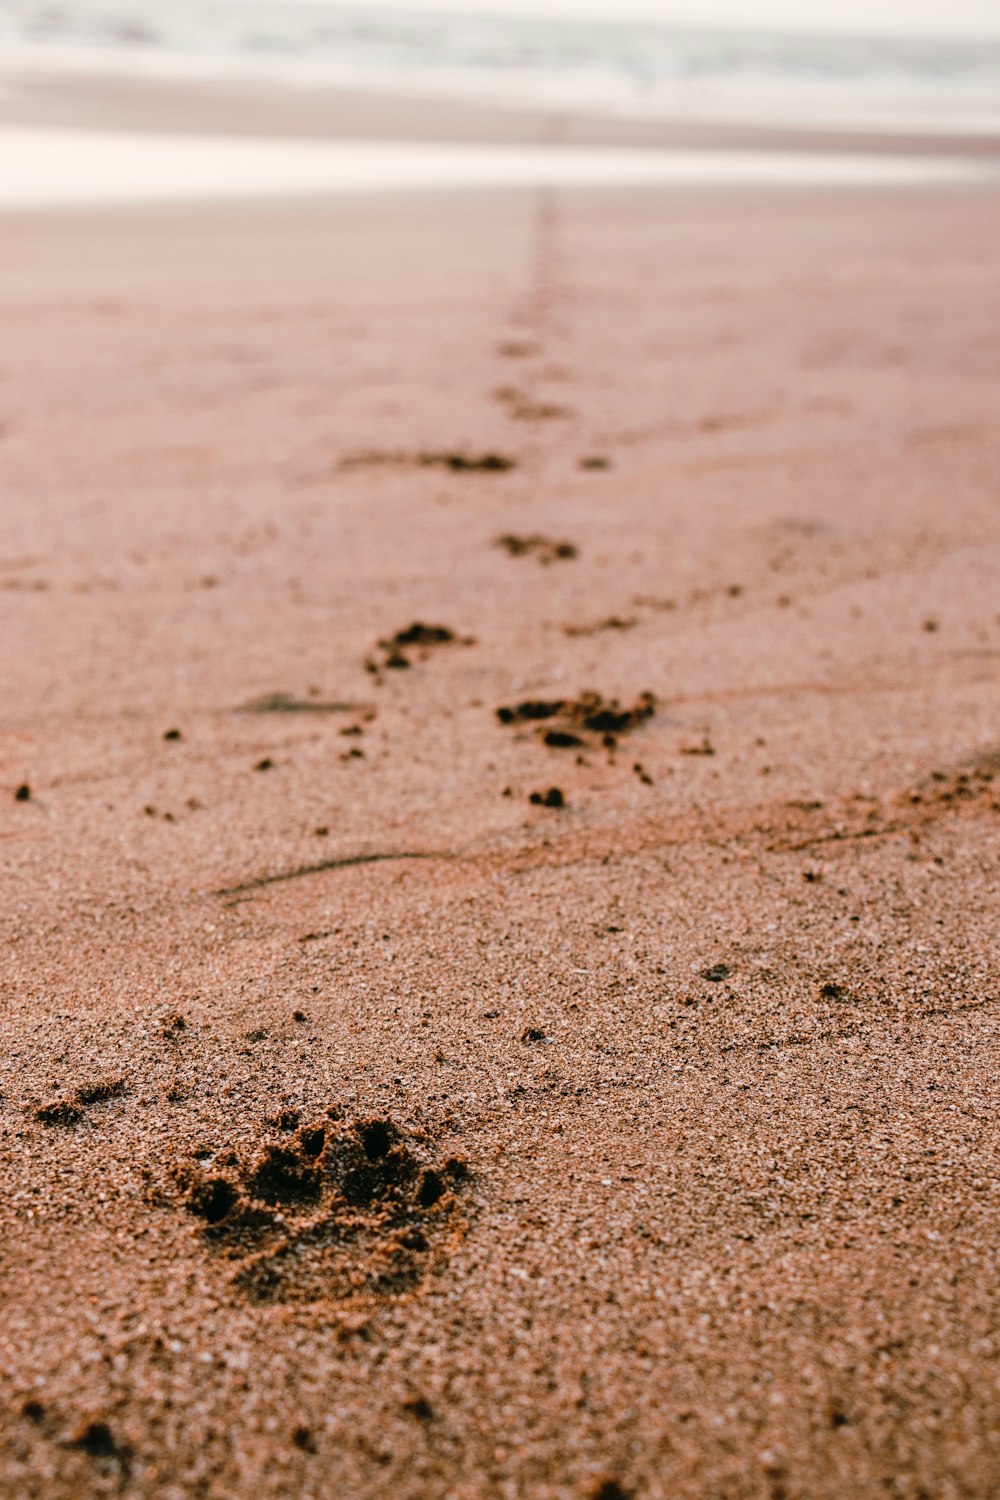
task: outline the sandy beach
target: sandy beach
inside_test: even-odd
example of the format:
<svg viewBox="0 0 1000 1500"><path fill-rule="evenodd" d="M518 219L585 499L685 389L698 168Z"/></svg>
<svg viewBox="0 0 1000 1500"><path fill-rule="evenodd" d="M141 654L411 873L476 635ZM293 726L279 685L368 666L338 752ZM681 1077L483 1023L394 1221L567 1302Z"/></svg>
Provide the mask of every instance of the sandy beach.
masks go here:
<svg viewBox="0 0 1000 1500"><path fill-rule="evenodd" d="M0 1494L13 1497L411 1497L636 1500L988 1500L1000 1485L997 1106L1000 591L1000 197L994 187L519 192L6 216L0 225L0 818L3 1047L0 1051Z"/></svg>

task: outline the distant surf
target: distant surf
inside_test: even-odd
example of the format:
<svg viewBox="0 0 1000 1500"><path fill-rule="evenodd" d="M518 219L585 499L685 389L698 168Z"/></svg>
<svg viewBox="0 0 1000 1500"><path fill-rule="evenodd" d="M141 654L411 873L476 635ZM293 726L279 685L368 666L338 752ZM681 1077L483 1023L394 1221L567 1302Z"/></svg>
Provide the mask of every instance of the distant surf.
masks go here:
<svg viewBox="0 0 1000 1500"><path fill-rule="evenodd" d="M462 15L316 0L109 0L5 0L0 10L0 69L52 67L194 76L259 77L307 87L329 85L396 90L522 106L579 109L622 115L890 131L1000 134L1000 40L806 35L506 16Z"/></svg>

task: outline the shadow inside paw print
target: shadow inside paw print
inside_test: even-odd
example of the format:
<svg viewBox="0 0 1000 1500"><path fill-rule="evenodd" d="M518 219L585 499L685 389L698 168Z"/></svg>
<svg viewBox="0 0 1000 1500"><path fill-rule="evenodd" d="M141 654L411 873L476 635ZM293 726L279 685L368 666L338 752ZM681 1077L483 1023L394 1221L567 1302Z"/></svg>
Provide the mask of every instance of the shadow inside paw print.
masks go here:
<svg viewBox="0 0 1000 1500"><path fill-rule="evenodd" d="M274 1122L279 1132L247 1157L232 1151L178 1165L172 1171L173 1194L200 1223L200 1237L228 1258L238 1261L232 1285L256 1302L301 1302L390 1297L412 1290L442 1266L462 1229L457 1200L468 1173L464 1163L454 1156L437 1165L424 1161L391 1118L340 1121L335 1110L319 1121L302 1125L297 1114L286 1112Z"/></svg>

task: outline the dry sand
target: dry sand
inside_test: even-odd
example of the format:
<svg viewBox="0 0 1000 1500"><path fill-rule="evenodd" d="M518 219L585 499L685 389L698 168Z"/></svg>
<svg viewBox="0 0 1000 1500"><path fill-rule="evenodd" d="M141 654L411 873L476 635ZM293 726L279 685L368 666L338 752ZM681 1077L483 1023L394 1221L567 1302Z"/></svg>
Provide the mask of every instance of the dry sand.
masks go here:
<svg viewBox="0 0 1000 1500"><path fill-rule="evenodd" d="M0 244L0 538L3 1022L0 1089L0 1489L5 1496L724 1497L983 1497L1000 1488L997 1286L997 974L1000 199L984 190L879 193L569 193L7 219ZM496 709L588 691L658 706L609 747L572 712L503 724ZM507 471L455 470L420 454L512 458ZM463 639L423 648L389 641L416 621ZM576 556L497 543L502 534L571 544ZM546 746L552 728L585 744ZM557 786L565 807L531 803Z"/></svg>

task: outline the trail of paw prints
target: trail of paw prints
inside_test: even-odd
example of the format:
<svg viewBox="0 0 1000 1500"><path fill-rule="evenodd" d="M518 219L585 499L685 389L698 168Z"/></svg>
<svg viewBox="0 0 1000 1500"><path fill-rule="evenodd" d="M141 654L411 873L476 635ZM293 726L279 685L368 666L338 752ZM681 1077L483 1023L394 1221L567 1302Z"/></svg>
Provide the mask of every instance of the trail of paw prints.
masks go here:
<svg viewBox="0 0 1000 1500"><path fill-rule="evenodd" d="M247 1155L228 1149L212 1157L205 1153L172 1168L169 1197L197 1219L199 1236L207 1248L236 1263L231 1285L252 1302L267 1303L387 1299L416 1290L427 1278L442 1271L465 1230L459 1199L469 1174L463 1161L453 1156L441 1162L428 1161L416 1142L387 1117L344 1122L333 1108L320 1120L304 1124L294 1110L270 1122L277 1132Z"/></svg>

